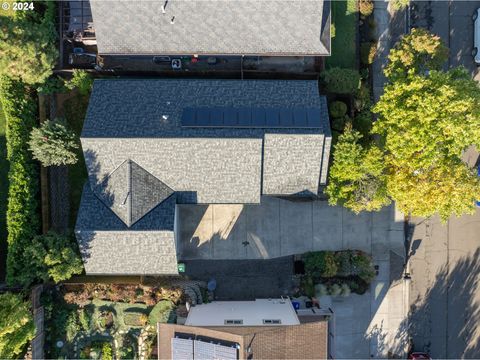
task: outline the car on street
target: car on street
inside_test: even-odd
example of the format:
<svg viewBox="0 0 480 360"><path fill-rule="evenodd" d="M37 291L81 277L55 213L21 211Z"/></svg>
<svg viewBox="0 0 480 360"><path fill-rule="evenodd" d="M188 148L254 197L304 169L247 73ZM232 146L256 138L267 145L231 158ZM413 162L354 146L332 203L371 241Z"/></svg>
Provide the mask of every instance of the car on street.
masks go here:
<svg viewBox="0 0 480 360"><path fill-rule="evenodd" d="M480 161L477 165L477 176L480 177ZM480 207L480 199L476 201L476 203L477 207Z"/></svg>
<svg viewBox="0 0 480 360"><path fill-rule="evenodd" d="M473 45L472 55L476 64L480 66L480 54L479 50L480 46L480 19L479 15L480 11L480 8L477 8L474 13L472 19L473 17L474 24Z"/></svg>
<svg viewBox="0 0 480 360"><path fill-rule="evenodd" d="M429 354L425 352L412 352L408 355L408 359L415 360L431 360L431 358Z"/></svg>

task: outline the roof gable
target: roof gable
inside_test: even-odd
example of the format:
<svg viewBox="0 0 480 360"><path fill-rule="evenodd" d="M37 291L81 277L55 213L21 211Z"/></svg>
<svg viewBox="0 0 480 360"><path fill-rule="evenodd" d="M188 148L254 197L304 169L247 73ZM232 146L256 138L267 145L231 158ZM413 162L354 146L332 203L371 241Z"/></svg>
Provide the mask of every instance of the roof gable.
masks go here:
<svg viewBox="0 0 480 360"><path fill-rule="evenodd" d="M173 194L173 190L165 184L133 161L126 160L101 182L92 189L99 199L109 208L129 227L139 220L150 211Z"/></svg>

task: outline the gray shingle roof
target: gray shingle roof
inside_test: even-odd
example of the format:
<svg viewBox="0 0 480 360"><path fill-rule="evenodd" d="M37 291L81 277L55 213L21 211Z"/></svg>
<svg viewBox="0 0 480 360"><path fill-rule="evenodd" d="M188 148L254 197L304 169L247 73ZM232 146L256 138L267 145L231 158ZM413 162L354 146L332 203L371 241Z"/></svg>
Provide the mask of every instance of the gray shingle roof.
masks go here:
<svg viewBox="0 0 480 360"><path fill-rule="evenodd" d="M108 207L129 227L140 219L153 208L172 195L173 190L152 175L136 163L129 159L126 160L101 182L92 189L101 201Z"/></svg>
<svg viewBox="0 0 480 360"><path fill-rule="evenodd" d="M316 133L316 145L295 150L297 155L284 160L274 154L275 147L266 147L264 165L270 171L264 172L263 185L271 193L286 195L299 192L298 179L294 181L297 185L293 186L290 178L288 185L281 179L287 167L291 173L308 174L303 191L312 191L319 182L323 151L323 137L330 137L329 123L325 98L319 96L317 81L242 80L96 80L82 134L82 143L91 184L98 184L127 159L131 159L150 173L176 191L180 202L207 203L259 203L262 183L262 148L265 134L290 134L283 143L288 148L278 148L279 151L290 153L302 143L302 136ZM197 128L181 127L181 120L184 109L191 107L274 108L295 109L308 108L319 109L321 120L318 128Z"/></svg>
<svg viewBox="0 0 480 360"><path fill-rule="evenodd" d="M75 231L88 274L176 274L176 253L174 231L176 202L187 203L259 203L262 192L266 194L284 195L301 193L316 194L319 185L326 176L331 135L325 98L318 95L317 81L219 80L96 80L90 101L81 140L90 183L84 189ZM320 121L310 128L183 127L181 121L185 108L221 107L226 115L231 109L276 109L280 112L296 114L308 108L320 116Z"/></svg>
<svg viewBox="0 0 480 360"><path fill-rule="evenodd" d="M287 134L266 134L264 144L263 194L268 195L296 194L311 195L317 195L319 186L319 177L321 170L322 157L324 150L324 134L318 134L297 135Z"/></svg>
<svg viewBox="0 0 480 360"><path fill-rule="evenodd" d="M94 195L88 183L83 192L75 229L76 236L87 274L177 274L177 266L176 248L174 236L174 223L176 198L174 194L157 206L129 228L116 214Z"/></svg>
<svg viewBox="0 0 480 360"><path fill-rule="evenodd" d="M121 1L91 0L91 6L100 54L235 54L310 55L328 55L330 51L330 12L329 1L315 0L219 0ZM162 7L166 2L165 13L162 12Z"/></svg>

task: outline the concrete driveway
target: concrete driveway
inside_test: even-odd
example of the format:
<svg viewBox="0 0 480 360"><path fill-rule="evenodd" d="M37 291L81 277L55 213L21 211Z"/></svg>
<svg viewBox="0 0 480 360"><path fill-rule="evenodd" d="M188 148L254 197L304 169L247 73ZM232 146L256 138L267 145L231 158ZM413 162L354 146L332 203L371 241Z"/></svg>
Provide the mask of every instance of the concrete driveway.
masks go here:
<svg viewBox="0 0 480 360"><path fill-rule="evenodd" d="M473 42L473 23L472 16L475 10L480 7L480 1L463 1L452 0L448 1L412 1L411 26L425 28L440 36L443 40L450 50L448 66L453 67L464 65L476 80L480 80L480 74L479 69L473 60L472 54Z"/></svg>
<svg viewBox="0 0 480 360"><path fill-rule="evenodd" d="M222 260L230 259L230 263L239 263L239 269L231 275L236 279L248 278L252 272L245 269L244 262L250 261L256 269L265 268L258 273L264 282L269 273L267 263L262 265L246 259L268 259L318 250L360 249L372 255L374 262L378 267L378 274L367 294L330 298L330 306L335 312L335 358L378 358L404 354L406 332L403 327L407 310L404 283L402 277L405 250L403 215L395 211L392 205L377 213L364 213L357 215L341 207L331 207L324 201L294 202L271 197L263 197L260 205L178 205L177 243L179 258L189 264L205 268L212 267L219 272L207 271L206 277L221 273ZM285 274L285 280L270 274L270 281L285 287L290 276L285 266L281 271ZM326 299L320 298L321 304L325 303ZM190 276L195 276L194 270Z"/></svg>
<svg viewBox="0 0 480 360"><path fill-rule="evenodd" d="M391 250L399 254L404 254L403 233L403 219L401 214L396 214L393 206L385 208L377 213L362 213L357 215L341 207L331 207L324 201L294 202L271 197L262 197L260 205L178 205L177 250L180 259L266 259L297 254L317 250L359 249L369 253L386 254Z"/></svg>

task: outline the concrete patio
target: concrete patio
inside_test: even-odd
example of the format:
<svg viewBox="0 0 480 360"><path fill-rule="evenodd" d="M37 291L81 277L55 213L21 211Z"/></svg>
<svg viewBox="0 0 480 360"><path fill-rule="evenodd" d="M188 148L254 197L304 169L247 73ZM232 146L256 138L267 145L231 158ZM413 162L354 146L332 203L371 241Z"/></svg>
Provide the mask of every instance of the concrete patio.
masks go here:
<svg viewBox="0 0 480 360"><path fill-rule="evenodd" d="M390 250L400 254L404 254L403 223L403 215L395 212L394 206L387 207L377 213L362 213L357 215L341 207L331 207L324 201L294 202L271 197L262 197L261 204L257 205L178 205L177 251L181 260L205 259L266 259L302 253L317 250L329 250L358 249L377 256L380 260L387 257Z"/></svg>

